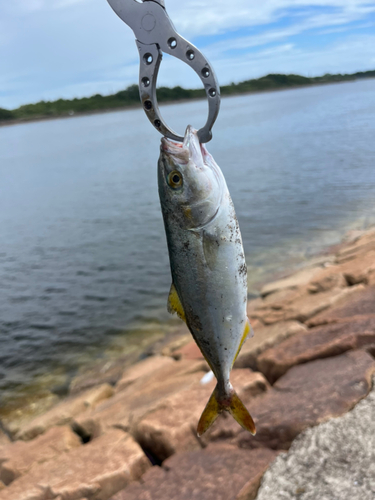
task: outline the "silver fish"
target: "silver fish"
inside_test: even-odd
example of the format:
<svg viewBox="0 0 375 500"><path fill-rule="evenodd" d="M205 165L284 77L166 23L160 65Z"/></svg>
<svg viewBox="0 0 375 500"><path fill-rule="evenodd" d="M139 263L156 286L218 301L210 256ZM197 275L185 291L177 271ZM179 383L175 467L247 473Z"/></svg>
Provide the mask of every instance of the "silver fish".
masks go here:
<svg viewBox="0 0 375 500"><path fill-rule="evenodd" d="M165 138L161 141L161 152L158 164L158 186L168 245L172 278L172 284L168 301L168 312L176 313L184 320L217 379L217 384L203 412L198 425L198 436L202 435L212 424L222 411L229 411L242 427L255 434L254 421L230 384L230 371L243 343L252 329L247 317L247 270L240 231L233 204L222 172L205 147L199 143L196 130L188 126L183 143L177 143Z"/></svg>

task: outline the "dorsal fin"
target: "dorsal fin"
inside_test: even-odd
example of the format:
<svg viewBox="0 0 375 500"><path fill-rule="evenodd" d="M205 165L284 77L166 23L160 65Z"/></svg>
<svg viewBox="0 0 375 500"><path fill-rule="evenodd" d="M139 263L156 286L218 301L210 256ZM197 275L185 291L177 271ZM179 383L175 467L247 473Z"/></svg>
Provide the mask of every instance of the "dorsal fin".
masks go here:
<svg viewBox="0 0 375 500"><path fill-rule="evenodd" d="M168 299L168 303L167 308L169 313L172 314L177 313L177 314L182 320L186 322L186 318L184 310L180 300L176 289L173 283L172 282L171 286Z"/></svg>

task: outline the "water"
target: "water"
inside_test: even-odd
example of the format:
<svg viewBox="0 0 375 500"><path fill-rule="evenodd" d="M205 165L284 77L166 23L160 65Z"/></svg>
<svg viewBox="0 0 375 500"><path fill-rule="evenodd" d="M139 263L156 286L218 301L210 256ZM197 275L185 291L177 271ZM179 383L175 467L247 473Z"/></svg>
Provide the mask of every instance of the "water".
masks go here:
<svg viewBox="0 0 375 500"><path fill-rule="evenodd" d="M29 387L36 390L38 379L51 386L63 377L72 376L81 365L110 351L120 353L140 342L164 334L171 323L165 307L170 284L169 264L157 192L156 167L160 137L148 123L142 109L69 119L40 122L0 128L0 386L2 405L20 404ZM337 241L348 227L364 227L375 220L375 79L357 82L223 99L222 108L209 149L223 170L238 214L250 271L251 289L270 272L301 261L323 246ZM197 126L205 122L206 107L202 101L163 107L165 119L182 133L188 121Z"/></svg>

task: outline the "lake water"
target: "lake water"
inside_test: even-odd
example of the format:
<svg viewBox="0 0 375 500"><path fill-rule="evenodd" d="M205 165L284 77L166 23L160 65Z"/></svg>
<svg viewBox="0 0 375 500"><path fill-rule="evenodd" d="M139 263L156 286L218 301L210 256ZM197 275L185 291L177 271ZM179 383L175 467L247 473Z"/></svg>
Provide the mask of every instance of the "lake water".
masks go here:
<svg viewBox="0 0 375 500"><path fill-rule="evenodd" d="M30 387L52 385L74 374L79 367L99 356L123 352L146 339L163 334L177 322L166 313L166 302L170 284L169 262L157 191L156 170L160 136L149 124L141 109L74 118L0 127L0 386L2 405L19 404ZM375 79L357 82L235 97L224 99L212 142L208 146L225 175L239 218L249 270L250 291L254 291L256 283L286 266L299 263L326 245L337 242L349 227L365 227L375 221ZM163 107L164 116L181 134L189 122L198 127L205 121L206 106L204 100Z"/></svg>

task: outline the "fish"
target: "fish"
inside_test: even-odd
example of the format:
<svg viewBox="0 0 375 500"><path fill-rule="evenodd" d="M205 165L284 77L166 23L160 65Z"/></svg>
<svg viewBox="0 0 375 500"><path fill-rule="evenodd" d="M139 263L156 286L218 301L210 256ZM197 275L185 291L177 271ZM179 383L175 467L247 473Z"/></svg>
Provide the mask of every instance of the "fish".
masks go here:
<svg viewBox="0 0 375 500"><path fill-rule="evenodd" d="M199 420L197 433L200 437L209 429L221 412L228 411L240 425L254 435L256 431L253 419L230 383L230 372L244 342L253 333L247 315L247 269L240 230L233 203L223 173L205 146L200 144L196 130L188 126L182 143L175 142L165 137L161 140L160 155L158 163L158 188L167 241L172 279L168 300L168 311L179 316L186 324L217 380L217 384Z"/></svg>

